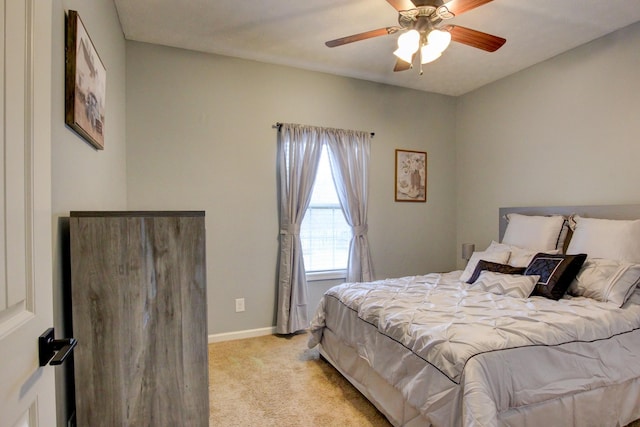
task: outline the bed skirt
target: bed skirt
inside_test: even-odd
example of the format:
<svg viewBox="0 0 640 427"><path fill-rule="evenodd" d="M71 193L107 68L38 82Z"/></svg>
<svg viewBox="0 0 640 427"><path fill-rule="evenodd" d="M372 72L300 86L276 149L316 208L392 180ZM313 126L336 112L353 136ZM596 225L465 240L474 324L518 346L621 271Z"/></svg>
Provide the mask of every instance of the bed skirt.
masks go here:
<svg viewBox="0 0 640 427"><path fill-rule="evenodd" d="M396 427L423 427L431 425L419 412L404 399L400 391L391 385L370 367L368 363L361 358L354 349L341 343L330 330L325 330L322 342L319 346L321 356L337 370L357 389Z"/></svg>

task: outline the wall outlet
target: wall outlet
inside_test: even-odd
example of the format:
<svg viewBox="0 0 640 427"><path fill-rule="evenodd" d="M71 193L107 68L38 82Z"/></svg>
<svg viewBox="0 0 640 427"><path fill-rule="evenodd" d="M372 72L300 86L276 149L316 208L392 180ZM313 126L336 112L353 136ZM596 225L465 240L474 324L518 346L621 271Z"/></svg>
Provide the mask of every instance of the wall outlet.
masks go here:
<svg viewBox="0 0 640 427"><path fill-rule="evenodd" d="M235 311L238 312L244 312L245 310L245 299L243 298L239 298L235 300Z"/></svg>

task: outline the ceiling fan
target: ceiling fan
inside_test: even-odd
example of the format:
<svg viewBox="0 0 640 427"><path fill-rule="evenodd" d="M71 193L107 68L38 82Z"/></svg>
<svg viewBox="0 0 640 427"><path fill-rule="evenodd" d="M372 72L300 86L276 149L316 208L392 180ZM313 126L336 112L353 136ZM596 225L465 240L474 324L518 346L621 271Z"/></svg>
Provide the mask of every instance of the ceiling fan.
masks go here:
<svg viewBox="0 0 640 427"><path fill-rule="evenodd" d="M440 25L447 20L492 1L493 0L387 0L398 12L398 26L385 27L331 40L324 43L329 47L335 47L362 40L402 32L398 39L398 49L393 53L398 57L393 71L403 71L411 68L415 57L420 55L420 74L422 74L422 65L431 62L440 57L451 41L453 41L490 52L494 52L506 43L506 39L479 31L456 25Z"/></svg>

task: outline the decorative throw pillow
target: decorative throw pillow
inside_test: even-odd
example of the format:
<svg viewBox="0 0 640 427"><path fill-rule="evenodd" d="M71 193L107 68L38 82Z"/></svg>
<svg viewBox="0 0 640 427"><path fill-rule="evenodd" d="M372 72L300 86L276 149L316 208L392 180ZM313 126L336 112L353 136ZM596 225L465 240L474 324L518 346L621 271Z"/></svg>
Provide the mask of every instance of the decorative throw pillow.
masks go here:
<svg viewBox="0 0 640 427"><path fill-rule="evenodd" d="M481 273L481 272L485 271L496 272L504 274L523 275L526 268L524 267L514 267L510 265L491 262L490 261L480 260L477 265L471 277L467 282L471 284L475 282Z"/></svg>
<svg viewBox="0 0 640 427"><path fill-rule="evenodd" d="M640 264L635 264L613 260L596 258L589 258L585 262L568 289L568 293L575 296L581 296L595 299L599 301L612 303L619 307L621 307L635 290L640 282Z"/></svg>
<svg viewBox="0 0 640 427"><path fill-rule="evenodd" d="M524 275L539 275L540 278L535 288L534 295L541 295L551 299L558 300L564 295L586 259L587 254L567 255L559 255L543 253L537 253L525 271Z"/></svg>
<svg viewBox="0 0 640 427"><path fill-rule="evenodd" d="M570 254L581 253L587 253L590 258L602 258L636 263L640 263L640 220L617 220L590 218L585 218L575 215L569 220L573 230L573 234L566 252Z"/></svg>
<svg viewBox="0 0 640 427"><path fill-rule="evenodd" d="M530 295L539 279L538 275L530 275L526 276L515 274L506 274L488 271L482 271L476 281L471 288L474 289L479 289L499 295L504 295L521 298L526 298Z"/></svg>
<svg viewBox="0 0 640 427"><path fill-rule="evenodd" d="M502 241L502 243L516 246L534 251L546 251L558 249L565 224L566 218L560 215L546 216L520 215L521 214L512 213L506 215L508 223Z"/></svg>
<svg viewBox="0 0 640 427"><path fill-rule="evenodd" d="M489 252L485 251L483 252L474 252L468 262L466 267L461 275L459 280L463 282L467 282L471 277L478 263L481 259L502 264L506 263L511 253L507 251L495 252Z"/></svg>

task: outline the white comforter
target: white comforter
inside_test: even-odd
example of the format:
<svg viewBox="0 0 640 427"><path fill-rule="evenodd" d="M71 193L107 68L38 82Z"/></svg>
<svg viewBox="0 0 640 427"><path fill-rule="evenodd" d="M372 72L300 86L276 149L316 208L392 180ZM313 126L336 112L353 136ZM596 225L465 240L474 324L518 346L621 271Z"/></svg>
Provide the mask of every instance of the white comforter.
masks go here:
<svg viewBox="0 0 640 427"><path fill-rule="evenodd" d="M357 352L378 373L401 392L407 400L435 425L478 425L519 424L524 409L555 399L561 406L558 413L579 418L579 414L566 411L567 398L579 393L591 393L621 384L635 382L640 376L640 295L637 291L622 309L590 299L566 297L558 302L540 297L521 299L478 291L457 280L460 271L364 283L346 283L330 289L323 298L312 322L310 346L318 345L326 326ZM621 415L621 419L638 415L637 401L623 404L623 410L630 413Z"/></svg>

